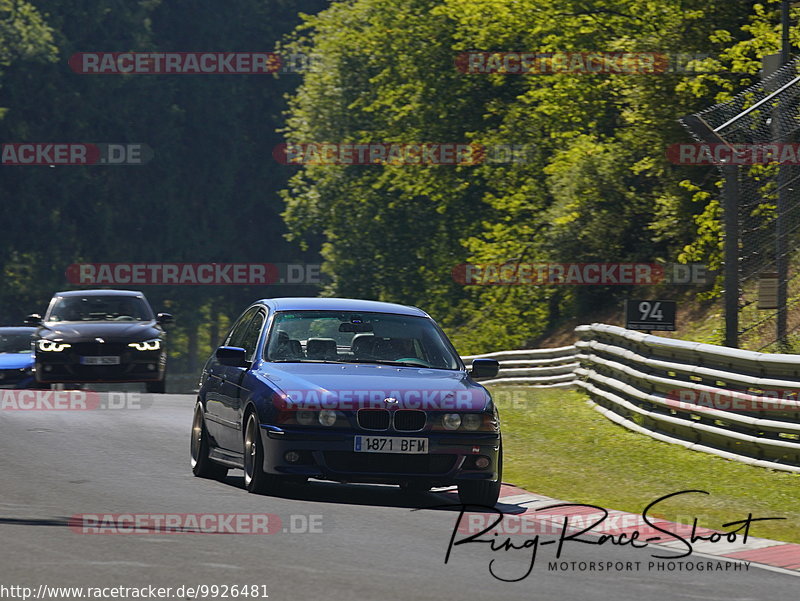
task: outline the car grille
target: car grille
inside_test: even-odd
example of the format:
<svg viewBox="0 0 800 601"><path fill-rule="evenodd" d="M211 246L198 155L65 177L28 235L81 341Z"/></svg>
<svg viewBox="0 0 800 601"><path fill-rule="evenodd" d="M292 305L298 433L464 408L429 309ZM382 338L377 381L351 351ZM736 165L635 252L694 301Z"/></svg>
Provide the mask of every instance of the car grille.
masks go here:
<svg viewBox="0 0 800 601"><path fill-rule="evenodd" d="M426 413L424 411L414 410L397 410L394 415L394 428L398 431L418 431L423 429L426 423L427 417Z"/></svg>
<svg viewBox="0 0 800 601"><path fill-rule="evenodd" d="M387 430L390 422L390 415L389 411L381 409L360 409L357 414L358 423L361 428L368 430Z"/></svg>
<svg viewBox="0 0 800 601"><path fill-rule="evenodd" d="M431 475L448 473L453 467L457 456L448 454L416 455L373 453L362 453L342 451L328 451L324 453L325 463L333 470L341 472L350 472L384 474L414 474Z"/></svg>

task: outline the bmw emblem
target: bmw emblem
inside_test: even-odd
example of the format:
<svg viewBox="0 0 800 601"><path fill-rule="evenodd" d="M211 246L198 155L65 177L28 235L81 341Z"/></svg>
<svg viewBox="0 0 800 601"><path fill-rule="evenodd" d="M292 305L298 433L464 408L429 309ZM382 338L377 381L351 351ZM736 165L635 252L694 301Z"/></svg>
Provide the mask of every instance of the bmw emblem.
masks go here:
<svg viewBox="0 0 800 601"><path fill-rule="evenodd" d="M395 404L399 401L396 398L392 397L388 397L384 399L384 402L389 405Z"/></svg>

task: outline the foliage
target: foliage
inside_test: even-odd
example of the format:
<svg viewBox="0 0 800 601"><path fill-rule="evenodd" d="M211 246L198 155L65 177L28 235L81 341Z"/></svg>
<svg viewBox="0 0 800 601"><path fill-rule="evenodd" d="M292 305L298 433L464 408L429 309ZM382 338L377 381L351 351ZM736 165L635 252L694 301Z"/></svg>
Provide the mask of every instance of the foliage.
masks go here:
<svg viewBox="0 0 800 601"><path fill-rule="evenodd" d="M776 47L776 5L707 0L609 0L550 2L543 0L345 0L308 19L288 43L294 51L319 54L323 68L307 75L290 100L285 137L295 143L443 142L520 145L530 148L525 162L466 166L308 165L300 167L283 193L288 207L284 215L292 240L321 235L325 269L333 278L326 292L421 304L442 320L464 353L526 345L563 320L607 304L631 291L599 287L463 286L453 281L452 268L462 263L705 261L715 268L721 261L717 169L669 164L664 151L672 143L690 141L677 120L752 82L758 58ZM671 56L692 54L691 71L656 74L461 74L453 65L459 52L476 51L653 51Z"/></svg>

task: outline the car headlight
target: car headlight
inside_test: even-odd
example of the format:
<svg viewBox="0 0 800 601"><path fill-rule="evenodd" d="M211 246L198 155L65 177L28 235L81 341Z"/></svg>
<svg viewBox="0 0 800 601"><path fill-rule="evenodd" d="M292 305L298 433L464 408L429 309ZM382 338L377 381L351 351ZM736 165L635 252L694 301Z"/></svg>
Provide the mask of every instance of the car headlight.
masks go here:
<svg viewBox="0 0 800 601"><path fill-rule="evenodd" d="M70 344L57 342L46 340L39 340L37 343L39 350L43 352L61 352L68 348L72 347Z"/></svg>
<svg viewBox="0 0 800 601"><path fill-rule="evenodd" d="M467 430L478 430L482 424L482 415L478 414L464 414L462 417L462 427Z"/></svg>
<svg viewBox="0 0 800 601"><path fill-rule="evenodd" d="M337 415L335 411L329 410L320 411L318 419L320 424L324 426L332 426L336 423L337 419Z"/></svg>
<svg viewBox="0 0 800 601"><path fill-rule="evenodd" d="M445 428L449 430L454 430L458 429L461 424L462 419L460 414L454 413L450 413L442 415L442 423Z"/></svg>
<svg viewBox="0 0 800 601"><path fill-rule="evenodd" d="M134 348L139 351L155 351L161 348L161 339L153 339L148 341L129 343L128 346Z"/></svg>
<svg viewBox="0 0 800 601"><path fill-rule="evenodd" d="M316 413L313 411L298 411L296 415L296 419L299 424L304 425L312 425L316 418Z"/></svg>

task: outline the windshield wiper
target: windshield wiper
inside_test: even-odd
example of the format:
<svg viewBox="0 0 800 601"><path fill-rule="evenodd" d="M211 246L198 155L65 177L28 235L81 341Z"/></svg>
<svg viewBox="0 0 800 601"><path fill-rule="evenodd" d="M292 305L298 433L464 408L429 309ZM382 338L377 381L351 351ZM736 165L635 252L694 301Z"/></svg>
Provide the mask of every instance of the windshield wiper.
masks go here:
<svg viewBox="0 0 800 601"><path fill-rule="evenodd" d="M324 363L339 364L346 363L345 361L333 360L323 360L309 359L299 358L297 359L268 359L268 362L277 363Z"/></svg>
<svg viewBox="0 0 800 601"><path fill-rule="evenodd" d="M428 366L419 363L376 359L350 359L352 360L341 361L344 363L370 363L386 365L401 366L415 367L424 368L428 368Z"/></svg>

